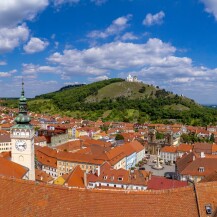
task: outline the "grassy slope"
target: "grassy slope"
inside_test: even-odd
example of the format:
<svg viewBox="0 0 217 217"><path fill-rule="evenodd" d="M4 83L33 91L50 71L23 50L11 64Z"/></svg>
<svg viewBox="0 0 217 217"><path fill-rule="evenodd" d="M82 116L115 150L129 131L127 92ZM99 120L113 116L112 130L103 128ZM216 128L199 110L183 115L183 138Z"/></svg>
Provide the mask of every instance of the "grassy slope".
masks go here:
<svg viewBox="0 0 217 217"><path fill-rule="evenodd" d="M153 96L154 96L156 92L156 88L152 86L142 83L129 82L123 81L125 82L121 82L113 83L102 88L98 91L98 94L93 96L94 95L89 96L86 98L86 102L94 102L103 100L105 98L110 99L114 99L120 97L126 97L129 99L141 99L146 97L150 97L153 92ZM143 87L145 87L145 91L144 93L140 93L139 90Z"/></svg>
<svg viewBox="0 0 217 217"><path fill-rule="evenodd" d="M178 105L175 104L171 104L173 105L168 105L164 106L164 109L169 109L181 111L189 110L189 108L181 104L176 104Z"/></svg>

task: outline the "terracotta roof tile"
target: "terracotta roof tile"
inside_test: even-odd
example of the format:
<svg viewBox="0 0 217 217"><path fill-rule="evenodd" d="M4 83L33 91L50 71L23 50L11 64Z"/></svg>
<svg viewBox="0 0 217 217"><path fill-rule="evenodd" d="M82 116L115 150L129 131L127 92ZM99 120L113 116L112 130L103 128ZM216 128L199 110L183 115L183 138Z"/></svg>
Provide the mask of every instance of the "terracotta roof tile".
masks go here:
<svg viewBox="0 0 217 217"><path fill-rule="evenodd" d="M0 174L1 176L5 176L19 178L23 178L24 176L28 171L28 169L20 165L9 160L2 157L0 157Z"/></svg>
<svg viewBox="0 0 217 217"><path fill-rule="evenodd" d="M192 187L186 187L177 189L158 191L149 191L145 192L133 191L102 190L90 190L86 189L70 188L54 185L48 185L27 181L4 178L0 177L0 184L1 188L0 195L0 212L2 216L18 217L29 216L50 216L54 217L65 216L71 216L75 217L84 216L89 216L100 217L104 216L108 217L112 216L121 217L165 217L171 215L181 217L197 217L198 215L195 197ZM217 186L217 183L210 186L198 184L197 188L199 197L199 202L202 206L206 203L210 203L215 208L217 204L217 188L212 188ZM202 198L203 191L206 191L204 198ZM200 212L205 216L204 209Z"/></svg>
<svg viewBox="0 0 217 217"><path fill-rule="evenodd" d="M71 173L66 180L66 182L64 184L68 186L79 187L85 187L84 182L84 171L81 170L80 166L76 166L72 172Z"/></svg>
<svg viewBox="0 0 217 217"><path fill-rule="evenodd" d="M37 169L35 169L35 175L36 181L47 183L48 183L53 181L53 177L48 174L45 172L41 170Z"/></svg>
<svg viewBox="0 0 217 217"><path fill-rule="evenodd" d="M177 152L177 147L171 146L166 146L162 148L161 151L162 152L175 153Z"/></svg>
<svg viewBox="0 0 217 217"><path fill-rule="evenodd" d="M152 176L150 180L148 182L148 189L156 190L171 189L175 188L184 187L188 185L186 181L181 181L169 179L163 178L165 177L156 176Z"/></svg>

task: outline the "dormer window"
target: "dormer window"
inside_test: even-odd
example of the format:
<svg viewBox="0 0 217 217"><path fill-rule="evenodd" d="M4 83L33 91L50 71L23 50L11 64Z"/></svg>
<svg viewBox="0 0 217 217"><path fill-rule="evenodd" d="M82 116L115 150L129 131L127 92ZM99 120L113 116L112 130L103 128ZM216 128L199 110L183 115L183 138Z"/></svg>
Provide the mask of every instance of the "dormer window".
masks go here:
<svg viewBox="0 0 217 217"><path fill-rule="evenodd" d="M106 180L107 178L107 176L103 176L103 179Z"/></svg>
<svg viewBox="0 0 217 217"><path fill-rule="evenodd" d="M123 177L118 177L118 181L123 181Z"/></svg>
<svg viewBox="0 0 217 217"><path fill-rule="evenodd" d="M204 172L205 168L204 170L204 167L199 167L199 172Z"/></svg>
<svg viewBox="0 0 217 217"><path fill-rule="evenodd" d="M206 206L205 204L206 214L210 215L211 213L212 215L212 209L211 204L207 204Z"/></svg>

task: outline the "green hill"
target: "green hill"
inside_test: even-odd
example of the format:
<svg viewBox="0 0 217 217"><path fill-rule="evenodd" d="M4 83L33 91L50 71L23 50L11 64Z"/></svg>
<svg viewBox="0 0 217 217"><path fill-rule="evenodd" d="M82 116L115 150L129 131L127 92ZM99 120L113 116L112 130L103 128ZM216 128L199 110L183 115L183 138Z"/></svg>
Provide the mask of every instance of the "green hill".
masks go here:
<svg viewBox="0 0 217 217"><path fill-rule="evenodd" d="M97 94L88 96L86 99L86 102L94 102L101 101L104 99L116 99L120 97L125 97L131 100L132 99L143 99L147 97L154 97L156 93L157 89L154 87L143 83L129 82L124 81L120 82L112 83L100 89Z"/></svg>
<svg viewBox="0 0 217 217"><path fill-rule="evenodd" d="M179 122L191 125L201 125L216 124L217 120L217 109L206 108L196 103L192 100L188 98L180 96L154 86L142 83L131 82L127 82L122 79L116 78L92 83L87 85L63 87L58 91L38 96L34 99L28 101L29 110L41 113L54 114L58 113L64 115L80 118L95 120L101 118L105 121L111 120L116 121L123 121L138 122L142 123L148 121L160 123L164 123ZM9 105L8 100L6 105Z"/></svg>

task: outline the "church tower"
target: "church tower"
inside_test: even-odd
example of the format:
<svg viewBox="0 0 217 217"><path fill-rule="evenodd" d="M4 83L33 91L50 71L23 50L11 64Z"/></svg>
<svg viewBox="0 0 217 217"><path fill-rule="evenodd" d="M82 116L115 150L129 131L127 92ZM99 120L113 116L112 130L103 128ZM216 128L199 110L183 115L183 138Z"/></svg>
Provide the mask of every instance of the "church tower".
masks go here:
<svg viewBox="0 0 217 217"><path fill-rule="evenodd" d="M11 127L10 134L12 146L12 161L21 165L29 169L28 173L27 174L27 179L30 180L35 180L35 163L34 142L34 134L35 134L33 126L30 123L30 118L27 113L27 101L24 95L24 84L22 81L22 89L21 96L19 100L19 113L17 117L15 119L16 124L15 125Z"/></svg>

